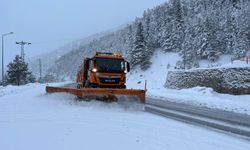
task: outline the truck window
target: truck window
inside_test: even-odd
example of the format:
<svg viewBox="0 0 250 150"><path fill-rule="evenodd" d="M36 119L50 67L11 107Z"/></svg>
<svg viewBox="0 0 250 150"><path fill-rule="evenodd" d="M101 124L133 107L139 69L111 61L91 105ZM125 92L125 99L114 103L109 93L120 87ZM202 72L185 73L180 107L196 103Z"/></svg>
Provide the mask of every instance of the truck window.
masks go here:
<svg viewBox="0 0 250 150"><path fill-rule="evenodd" d="M116 59L100 58L96 58L96 62L95 63L97 64L95 64L98 71L99 72L103 72L118 73L123 73L124 69L124 60L120 59Z"/></svg>

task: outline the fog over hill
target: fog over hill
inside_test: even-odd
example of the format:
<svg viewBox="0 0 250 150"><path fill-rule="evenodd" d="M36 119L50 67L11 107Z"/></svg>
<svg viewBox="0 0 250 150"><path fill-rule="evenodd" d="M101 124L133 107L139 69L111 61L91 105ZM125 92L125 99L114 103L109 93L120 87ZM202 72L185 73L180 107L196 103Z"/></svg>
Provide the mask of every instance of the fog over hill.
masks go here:
<svg viewBox="0 0 250 150"><path fill-rule="evenodd" d="M69 77L73 79L78 69L82 62L83 58L96 52L97 51L120 52L132 63L132 66L138 66L142 69L145 70L149 68L151 63L150 59L156 48L161 48L164 53L173 52L179 53L179 54L182 59L176 63L176 68L184 68L188 69L200 66L198 61L202 60L217 61L221 55L231 54L236 58L244 57L250 49L250 1L246 0L233 1L231 0L169 0L168 2L151 9L146 10L141 18L138 18L133 22L122 28L104 35L92 39L88 42L83 44L76 41L74 45L68 46L68 53L65 53L58 58L54 63L48 63L47 68L50 68L45 72L60 78L65 78Z"/></svg>
<svg viewBox="0 0 250 150"><path fill-rule="evenodd" d="M42 76L46 75L49 68L54 64L55 64L56 60L60 59L62 56L70 52L70 51L79 49L81 46L89 44L92 41L101 37L105 35L113 32L126 26L124 25L122 25L115 28L102 32L94 34L85 38L80 39L66 44L63 46L51 52L43 54L44 55L39 55L28 60L29 62L30 67L33 73L34 73L38 78L40 73L39 66L39 59L41 60L42 68Z"/></svg>

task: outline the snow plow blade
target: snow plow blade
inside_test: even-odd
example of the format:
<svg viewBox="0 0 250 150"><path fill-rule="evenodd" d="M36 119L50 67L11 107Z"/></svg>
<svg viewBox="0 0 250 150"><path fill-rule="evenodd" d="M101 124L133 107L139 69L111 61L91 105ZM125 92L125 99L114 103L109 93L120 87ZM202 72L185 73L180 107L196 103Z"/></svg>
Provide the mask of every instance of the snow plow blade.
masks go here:
<svg viewBox="0 0 250 150"><path fill-rule="evenodd" d="M79 88L81 89L70 87L56 87L46 86L46 92L49 93L53 93L60 92L69 93L75 95L80 98L91 98L105 101L109 101L118 98L115 96L120 95L129 96L133 96L139 99L141 101L139 102L145 103L145 95L146 91L145 90L129 89L125 89L107 88Z"/></svg>

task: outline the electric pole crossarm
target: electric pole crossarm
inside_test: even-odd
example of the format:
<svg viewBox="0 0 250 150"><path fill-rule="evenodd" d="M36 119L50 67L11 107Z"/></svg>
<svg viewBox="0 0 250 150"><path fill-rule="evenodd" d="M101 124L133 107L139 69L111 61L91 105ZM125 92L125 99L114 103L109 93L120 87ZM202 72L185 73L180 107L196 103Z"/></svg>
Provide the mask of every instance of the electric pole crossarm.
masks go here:
<svg viewBox="0 0 250 150"><path fill-rule="evenodd" d="M24 45L25 47L25 45L29 45L32 43L28 42L20 41L22 42L17 42L15 43L21 46L21 56L23 63L25 59Z"/></svg>

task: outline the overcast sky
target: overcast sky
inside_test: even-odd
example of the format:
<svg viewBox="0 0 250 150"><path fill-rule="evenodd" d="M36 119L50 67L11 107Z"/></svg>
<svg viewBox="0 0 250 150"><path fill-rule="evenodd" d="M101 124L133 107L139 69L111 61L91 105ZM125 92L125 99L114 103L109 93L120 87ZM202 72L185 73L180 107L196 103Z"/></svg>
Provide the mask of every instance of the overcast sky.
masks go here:
<svg viewBox="0 0 250 150"><path fill-rule="evenodd" d="M28 57L30 58L37 55L51 51L71 41L89 36L89 35L103 31L108 30L132 21L137 17L141 17L145 9L151 8L165 2L167 0L0 0L0 34L6 33L13 31L14 35L5 36L4 40L5 56L5 65L13 59L16 54L20 54L20 46L15 44L16 41L24 40L32 43L31 45L25 47L25 51Z"/></svg>

